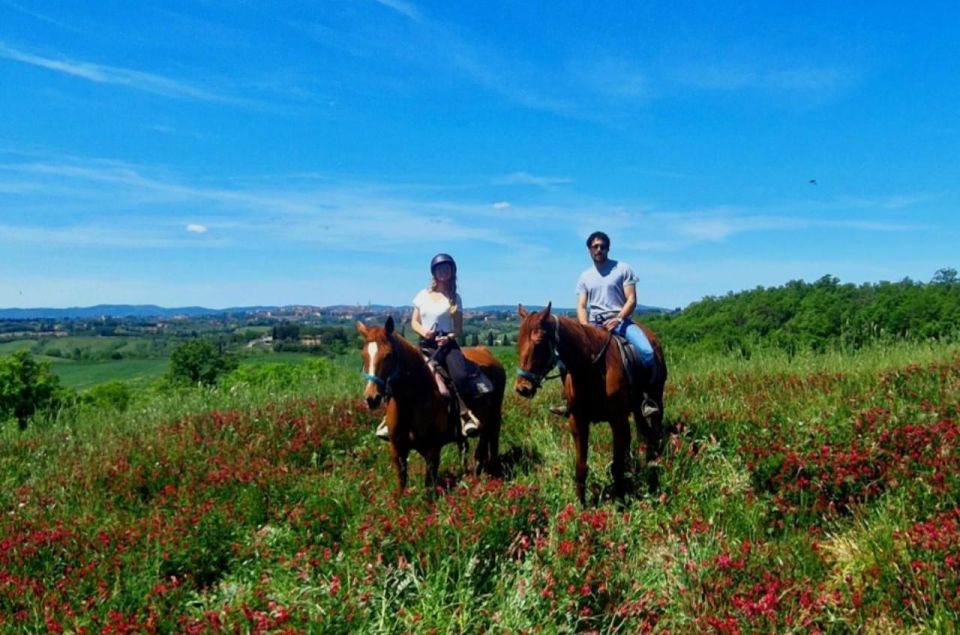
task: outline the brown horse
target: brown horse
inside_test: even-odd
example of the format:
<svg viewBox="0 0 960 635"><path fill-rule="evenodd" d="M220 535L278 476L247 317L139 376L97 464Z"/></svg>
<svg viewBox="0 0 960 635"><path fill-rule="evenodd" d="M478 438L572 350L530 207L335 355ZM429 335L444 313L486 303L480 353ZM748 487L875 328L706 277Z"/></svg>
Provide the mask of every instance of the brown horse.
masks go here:
<svg viewBox="0 0 960 635"><path fill-rule="evenodd" d="M529 312L520 304L517 311L522 319L517 340L519 356L515 389L523 397L532 398L549 372L561 361L567 370L563 389L569 412L569 424L576 448L576 477L577 495L581 504L585 504L589 426L591 422L609 421L613 436L613 454L612 471L617 498L622 498L625 492L624 470L631 443L629 416L633 413L638 432L646 440L646 460L653 461L663 449L663 395L667 372L661 347L657 338L647 327L640 325L653 347L658 371L655 383L631 392L621 359L620 349L611 339L611 333L594 326L583 325L573 319L551 315L551 303L543 311ZM658 406L658 412L648 417L643 416L642 404L644 392ZM657 471L651 471L649 484L652 491L658 487Z"/></svg>
<svg viewBox="0 0 960 635"><path fill-rule="evenodd" d="M441 393L433 373L418 348L396 333L393 318L388 317L383 327L375 326L369 327L358 321L355 329L365 338L361 352L365 382L364 395L368 407L375 410L387 396L386 415L390 436L390 454L398 480L397 495L402 494L407 485L407 460L411 448L422 455L426 463L425 484L428 492L432 491L437 482L441 450L447 443L458 443L463 454L467 444L460 432L459 408ZM501 410L506 380L502 365L483 347L462 348L464 356L479 367L493 383L494 389L476 401L471 409L480 421L480 431L475 454L476 470L494 474L498 471Z"/></svg>

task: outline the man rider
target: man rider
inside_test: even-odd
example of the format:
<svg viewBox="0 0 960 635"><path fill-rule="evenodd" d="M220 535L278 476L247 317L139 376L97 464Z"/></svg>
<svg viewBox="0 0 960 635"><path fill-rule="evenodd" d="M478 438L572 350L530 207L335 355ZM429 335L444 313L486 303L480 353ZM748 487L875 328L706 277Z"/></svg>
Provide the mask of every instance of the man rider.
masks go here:
<svg viewBox="0 0 960 635"><path fill-rule="evenodd" d="M641 328L631 320L636 304L636 285L638 278L630 266L626 263L609 258L610 238L605 232L595 231L586 239L586 245L593 264L581 273L577 282L576 291L578 297L577 318L581 324L600 327L626 338L636 351L644 368L644 375L638 383L642 386L649 385L655 379L656 367L653 348ZM658 410L652 400L645 398L643 406L644 414L649 416ZM567 414L564 407L550 409L557 414Z"/></svg>

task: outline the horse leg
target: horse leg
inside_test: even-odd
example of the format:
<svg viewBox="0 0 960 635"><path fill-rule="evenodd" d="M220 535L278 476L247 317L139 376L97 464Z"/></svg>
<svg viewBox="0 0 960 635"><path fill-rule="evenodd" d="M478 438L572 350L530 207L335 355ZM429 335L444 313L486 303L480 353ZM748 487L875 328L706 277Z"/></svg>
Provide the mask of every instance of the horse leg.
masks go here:
<svg viewBox="0 0 960 635"><path fill-rule="evenodd" d="M408 450L404 448L401 452L396 443L390 443L390 453L392 462L398 481L398 485L395 496L400 497L406 489L408 477Z"/></svg>
<svg viewBox="0 0 960 635"><path fill-rule="evenodd" d="M631 436L628 416L624 416L610 422L613 440L613 450L612 473L614 484L614 491L617 499L623 500L626 490L624 477L626 462L631 444Z"/></svg>
<svg viewBox="0 0 960 635"><path fill-rule="evenodd" d="M652 465L662 453L664 446L663 419L663 402L661 389L658 394L650 396L658 405L658 411L649 417L644 417L642 413L642 406L638 404L634 412L634 417L639 434L645 439L645 454L648 476L648 489L652 495L659 490L659 465Z"/></svg>
<svg viewBox="0 0 960 635"><path fill-rule="evenodd" d="M487 409L482 419L483 424L475 453L476 472L477 476L482 471L492 476L499 476L499 438L501 423L499 412L492 412L492 407Z"/></svg>
<svg viewBox="0 0 960 635"><path fill-rule="evenodd" d="M487 434L487 453L485 470L489 475L497 477L501 475L501 467L499 453L499 438L501 430L502 422L498 404L496 411L491 419Z"/></svg>
<svg viewBox="0 0 960 635"><path fill-rule="evenodd" d="M588 455L589 429L589 422L585 419L582 420L572 413L569 419L571 432L573 436L576 452L575 475L577 494L578 499L581 505L585 506L585 488L588 470L587 459Z"/></svg>
<svg viewBox="0 0 960 635"><path fill-rule="evenodd" d="M440 459L440 446L436 445L430 447L423 452L423 456L426 464L425 473L425 486L427 497L433 497L438 481L438 475Z"/></svg>

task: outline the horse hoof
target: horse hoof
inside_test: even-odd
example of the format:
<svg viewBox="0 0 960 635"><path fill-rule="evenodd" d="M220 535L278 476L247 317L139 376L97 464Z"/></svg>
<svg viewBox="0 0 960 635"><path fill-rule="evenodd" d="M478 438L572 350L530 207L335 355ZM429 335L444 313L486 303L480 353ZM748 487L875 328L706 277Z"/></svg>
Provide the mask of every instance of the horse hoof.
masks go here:
<svg viewBox="0 0 960 635"><path fill-rule="evenodd" d="M389 441L390 436L389 433L389 429L387 425L386 419L383 419L378 426L375 433L378 438L385 441Z"/></svg>

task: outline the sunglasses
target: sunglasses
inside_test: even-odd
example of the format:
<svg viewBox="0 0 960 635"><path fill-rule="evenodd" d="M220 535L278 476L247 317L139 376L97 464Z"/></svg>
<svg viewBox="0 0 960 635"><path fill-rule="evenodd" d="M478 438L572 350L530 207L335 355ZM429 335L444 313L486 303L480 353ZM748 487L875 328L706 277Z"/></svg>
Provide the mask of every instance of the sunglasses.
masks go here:
<svg viewBox="0 0 960 635"><path fill-rule="evenodd" d="M590 249L593 250L608 251L609 247L608 246L601 243L597 243L590 245Z"/></svg>

